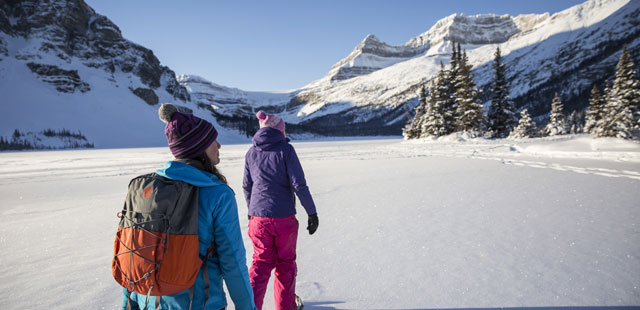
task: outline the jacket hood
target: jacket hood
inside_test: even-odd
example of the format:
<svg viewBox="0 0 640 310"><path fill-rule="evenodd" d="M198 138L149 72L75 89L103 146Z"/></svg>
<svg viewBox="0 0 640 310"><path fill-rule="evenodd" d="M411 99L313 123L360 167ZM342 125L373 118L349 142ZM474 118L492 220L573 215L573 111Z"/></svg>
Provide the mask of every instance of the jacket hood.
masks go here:
<svg viewBox="0 0 640 310"><path fill-rule="evenodd" d="M175 180L183 181L198 187L211 187L225 184L216 177L216 176L203 170L200 170L189 164L177 161L169 161L160 169L155 171L157 174L170 179Z"/></svg>
<svg viewBox="0 0 640 310"><path fill-rule="evenodd" d="M258 130L252 139L253 145L258 149L263 151L267 151L281 143L286 143L290 141L290 139L284 136L281 132L276 129L270 127L266 127Z"/></svg>

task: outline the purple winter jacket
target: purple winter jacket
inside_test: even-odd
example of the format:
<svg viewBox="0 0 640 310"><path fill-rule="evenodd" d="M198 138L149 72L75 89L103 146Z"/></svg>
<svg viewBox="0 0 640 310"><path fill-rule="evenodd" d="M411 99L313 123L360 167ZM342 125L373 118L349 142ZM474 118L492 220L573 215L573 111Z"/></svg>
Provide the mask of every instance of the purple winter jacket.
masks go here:
<svg viewBox="0 0 640 310"><path fill-rule="evenodd" d="M316 214L316 209L311 195L305 181L303 170L293 146L289 144L289 140L279 131L269 127L258 129L252 140L254 145L248 150L245 159L245 166L243 182L243 188L248 208L248 215L262 217L279 218L291 216L296 214L294 193L296 193L308 215Z"/></svg>

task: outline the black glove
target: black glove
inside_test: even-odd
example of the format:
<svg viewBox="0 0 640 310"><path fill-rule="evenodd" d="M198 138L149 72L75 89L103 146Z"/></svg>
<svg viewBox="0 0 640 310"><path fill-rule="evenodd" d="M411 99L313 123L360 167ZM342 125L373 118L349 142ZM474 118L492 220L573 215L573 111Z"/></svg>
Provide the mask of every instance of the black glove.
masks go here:
<svg viewBox="0 0 640 310"><path fill-rule="evenodd" d="M316 231L319 225L319 221L317 213L308 216L308 223L307 230L308 230L310 235L313 235Z"/></svg>
<svg viewBox="0 0 640 310"><path fill-rule="evenodd" d="M249 214L248 216L248 220L251 220L251 216Z"/></svg>

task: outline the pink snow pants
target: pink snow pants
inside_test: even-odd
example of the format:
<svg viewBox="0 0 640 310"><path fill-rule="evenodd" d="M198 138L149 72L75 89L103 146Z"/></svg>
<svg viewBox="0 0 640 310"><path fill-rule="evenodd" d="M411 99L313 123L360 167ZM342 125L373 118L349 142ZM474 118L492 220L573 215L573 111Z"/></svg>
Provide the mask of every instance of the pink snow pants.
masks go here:
<svg viewBox="0 0 640 310"><path fill-rule="evenodd" d="M254 294L254 301L257 309L261 310L271 272L275 267L275 278L274 285L275 305L277 310L288 310L295 309L295 285L297 272L296 257L296 246L299 224L294 215L284 218L251 217L248 233L252 241L254 251L252 264L249 271L250 281Z"/></svg>

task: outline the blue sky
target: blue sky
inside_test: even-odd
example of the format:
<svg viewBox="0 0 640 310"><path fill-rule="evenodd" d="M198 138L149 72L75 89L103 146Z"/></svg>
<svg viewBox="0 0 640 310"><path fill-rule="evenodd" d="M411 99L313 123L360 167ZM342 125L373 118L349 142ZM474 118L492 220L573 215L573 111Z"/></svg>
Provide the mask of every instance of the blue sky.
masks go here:
<svg viewBox="0 0 640 310"><path fill-rule="evenodd" d="M119 26L125 38L151 49L161 62L179 74L195 74L221 85L256 91L278 91L299 88L325 75L333 64L345 57L369 34L374 34L382 41L392 45L400 45L431 28L438 20L454 13L470 15L490 13L515 15L532 13L557 12L583 2L582 0L510 0L492 1L470 0L419 0L357 1L353 0L287 1L221 1L85 0L97 12L108 17Z"/></svg>

